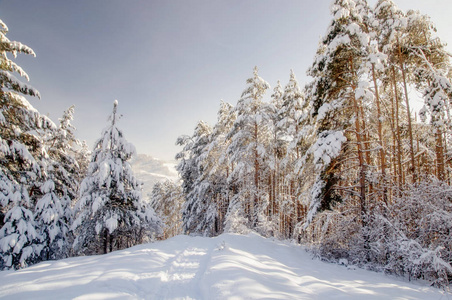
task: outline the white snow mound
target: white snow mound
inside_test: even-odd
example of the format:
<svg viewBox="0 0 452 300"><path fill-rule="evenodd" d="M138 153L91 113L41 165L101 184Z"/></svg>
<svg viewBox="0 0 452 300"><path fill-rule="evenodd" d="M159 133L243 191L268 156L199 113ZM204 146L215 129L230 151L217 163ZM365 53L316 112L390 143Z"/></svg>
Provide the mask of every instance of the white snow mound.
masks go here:
<svg viewBox="0 0 452 300"><path fill-rule="evenodd" d="M0 271L0 298L13 299L210 299L384 299L444 299L448 297L439 290L376 273L358 269L349 269L345 266L330 264L315 260L299 246L264 238L252 233L246 236L227 234L214 238L179 236L160 242L138 246L104 255L72 258L58 261L46 262L18 271Z"/></svg>

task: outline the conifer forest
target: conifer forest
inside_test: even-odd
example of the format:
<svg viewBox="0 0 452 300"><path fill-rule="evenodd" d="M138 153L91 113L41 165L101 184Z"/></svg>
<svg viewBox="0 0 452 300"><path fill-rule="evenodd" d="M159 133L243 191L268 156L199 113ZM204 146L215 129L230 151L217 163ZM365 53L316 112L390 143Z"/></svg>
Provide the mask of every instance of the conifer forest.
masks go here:
<svg viewBox="0 0 452 300"><path fill-rule="evenodd" d="M452 277L452 66L445 42L437 36L433 20L418 11L401 11L393 0L378 0L373 8L364 0L335 0L332 5L329 25L307 72L311 80L301 84L292 70L287 70L287 77L271 85L259 75L258 67L244 75L243 92L235 104L220 101L216 124L198 121L192 133L181 135L175 142L181 148L176 157L180 181L157 182L148 196L141 193L142 185L133 172L129 161L137 152L121 129L121 103L114 101L110 117L93 148L77 138L73 122L74 106L69 107L55 123L32 106L32 98L40 98L40 93L26 83L28 75L13 59L18 55L36 55L30 47L9 39L7 25L0 22L0 269L19 269L44 261L84 255L102 254L144 243L184 234L214 237L226 232L244 234L253 231L265 237L293 241L307 247L314 256L329 262L346 262L366 269L409 278L427 280L437 287L449 287ZM417 112L411 107L414 97L422 96L423 107Z"/></svg>

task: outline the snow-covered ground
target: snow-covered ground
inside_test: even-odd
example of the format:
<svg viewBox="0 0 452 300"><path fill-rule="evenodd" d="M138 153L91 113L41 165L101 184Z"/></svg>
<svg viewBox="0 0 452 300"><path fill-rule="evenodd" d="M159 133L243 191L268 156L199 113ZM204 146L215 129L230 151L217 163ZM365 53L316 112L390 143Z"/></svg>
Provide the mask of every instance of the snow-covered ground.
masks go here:
<svg viewBox="0 0 452 300"><path fill-rule="evenodd" d="M253 233L246 236L227 234L214 238L178 236L165 241L139 246L105 255L72 258L58 261L46 262L18 271L0 271L0 298L5 299L211 299L428 299L450 299L452 296L420 283L415 284L381 274L313 260L310 255L298 246L263 238Z"/></svg>

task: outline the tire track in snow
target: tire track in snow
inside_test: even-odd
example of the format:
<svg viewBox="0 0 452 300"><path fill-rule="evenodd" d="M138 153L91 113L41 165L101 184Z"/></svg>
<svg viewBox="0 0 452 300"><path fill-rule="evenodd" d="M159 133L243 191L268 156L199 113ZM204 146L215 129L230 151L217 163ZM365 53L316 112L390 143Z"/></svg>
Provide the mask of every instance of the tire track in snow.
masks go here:
<svg viewBox="0 0 452 300"><path fill-rule="evenodd" d="M213 247L192 247L189 245L182 251L180 251L166 263L165 271L162 272L160 277L161 281L160 287L152 299L208 299L208 288L203 286L203 280L210 263L213 250Z"/></svg>

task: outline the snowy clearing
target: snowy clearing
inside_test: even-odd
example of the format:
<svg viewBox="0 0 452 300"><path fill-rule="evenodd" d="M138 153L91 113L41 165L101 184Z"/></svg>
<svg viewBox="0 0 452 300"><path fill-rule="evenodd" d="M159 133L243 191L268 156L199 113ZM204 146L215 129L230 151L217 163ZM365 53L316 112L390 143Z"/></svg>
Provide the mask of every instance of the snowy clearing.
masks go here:
<svg viewBox="0 0 452 300"><path fill-rule="evenodd" d="M253 233L246 236L227 234L214 238L179 236L160 242L137 246L105 255L73 258L57 261L49 261L18 271L0 271L0 298L5 299L450 299L452 296L433 288L376 273L313 260L301 247L261 237Z"/></svg>

